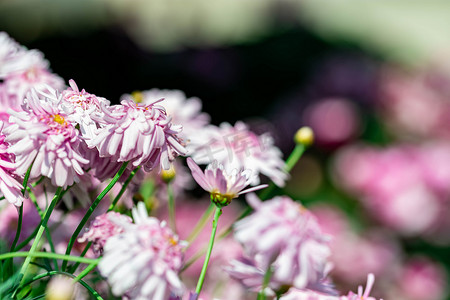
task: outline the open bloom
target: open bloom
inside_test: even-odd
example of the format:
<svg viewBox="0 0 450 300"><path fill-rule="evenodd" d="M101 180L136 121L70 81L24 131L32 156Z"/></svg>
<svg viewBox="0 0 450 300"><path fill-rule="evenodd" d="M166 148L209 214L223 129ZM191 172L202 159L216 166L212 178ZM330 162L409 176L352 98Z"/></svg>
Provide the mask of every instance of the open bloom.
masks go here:
<svg viewBox="0 0 450 300"><path fill-rule="evenodd" d="M104 118L104 114L102 107L109 106L110 102L106 99L86 92L84 89L80 91L74 80L69 80L70 87L62 92L62 99L61 103L62 109L71 117L71 121L79 125L81 134L87 142L95 136L95 133L100 123L105 123Z"/></svg>
<svg viewBox="0 0 450 300"><path fill-rule="evenodd" d="M313 215L299 204L286 197L279 197L263 202L255 196L248 198L249 204L255 209L255 213L241 220L235 224L235 237L243 246L247 254L255 259L258 267L265 273L269 267L273 269L272 280L274 286L291 285L299 289L319 283L324 278L330 267L327 260L330 254L328 243L328 237L322 233L318 224Z"/></svg>
<svg viewBox="0 0 450 300"><path fill-rule="evenodd" d="M116 212L110 212L97 216L91 224L89 230L77 241L81 243L87 241L93 242L93 246L94 252L100 255L102 254L104 245L109 238L120 233L124 232L124 224L132 223L132 219L129 217Z"/></svg>
<svg viewBox="0 0 450 300"><path fill-rule="evenodd" d="M190 169L195 180L204 190L209 192L211 196L211 200L218 206L226 206L235 198L242 194L258 190L268 186L266 185L261 185L244 190L242 190L250 184L250 179L249 172L245 171L238 172L237 170L233 170L233 172L228 172L224 170L222 166L216 163L208 165L208 166L204 173L196 163L191 158L187 158L187 162Z"/></svg>
<svg viewBox="0 0 450 300"><path fill-rule="evenodd" d="M11 125L4 130L5 140L11 144L8 151L16 156L16 173L19 175L24 175L32 164L30 178L36 178L40 176L45 176L51 178L52 184L66 188L67 186L79 181L79 176L85 174L81 166L89 162L78 153L78 146L80 139L77 129L66 120L67 116L57 108L55 103L59 100L59 96L55 93L54 98L40 97L33 89L32 92L28 94L24 111L19 112L11 111Z"/></svg>
<svg viewBox="0 0 450 300"><path fill-rule="evenodd" d="M208 164L217 161L227 170L239 169L252 170L251 184L256 185L260 183L259 175L260 173L270 178L273 182L279 186L283 186L289 175L284 170L285 164L283 160L281 151L274 145L272 137L268 134L264 134L259 136L248 129L247 125L242 122L238 122L233 126L227 123L223 123L218 127L210 125L202 136L202 143L198 145L193 145L189 150L195 162L199 164Z"/></svg>
<svg viewBox="0 0 450 300"><path fill-rule="evenodd" d="M96 137L92 142L92 146L97 146L101 157L105 157L110 156L116 158L120 162L131 161L132 165L136 167L140 165L147 171L161 167L166 170L170 168L170 161L174 160L176 155L185 153L185 148L181 145L177 135L181 130L181 126L172 125L170 118L166 114L163 107L156 104L161 99L152 103L144 106L136 104L130 100L122 100L120 105L112 106L109 112L105 111L108 115L108 123L100 128Z"/></svg>
<svg viewBox="0 0 450 300"><path fill-rule="evenodd" d="M21 192L22 186L15 177L14 173L15 169L13 156L7 152L8 150L8 144L4 142L5 136L0 134L0 191L9 202L17 206L21 205L24 199ZM3 122L0 121L0 133L3 128Z"/></svg>
<svg viewBox="0 0 450 300"><path fill-rule="evenodd" d="M170 295L183 295L184 287L177 274L182 265L182 251L185 246L165 223L147 215L145 206L141 201L132 213L135 223L124 227L124 232L109 238L104 247L104 254L98 266L102 275L106 277L111 286L113 294L117 296L123 295L125 299L148 299L161 300L168 299Z"/></svg>
<svg viewBox="0 0 450 300"><path fill-rule="evenodd" d="M175 124L183 124L183 130L179 135L189 144L189 140L195 140L198 135L198 131L203 129L209 122L210 118L208 114L201 112L202 105L201 100L195 97L187 98L183 91L177 90L169 90L152 89L144 91L131 93L133 95L126 95L122 96L122 99L130 99L131 96L136 102L144 104L150 104L156 100L164 98L163 105L167 113Z"/></svg>
<svg viewBox="0 0 450 300"><path fill-rule="evenodd" d="M369 273L368 277L366 287L364 292L362 285L358 287L358 293L356 294L352 292L351 292L346 296L342 296L338 299L341 300L377 300L369 295L373 286L375 279L374 275Z"/></svg>

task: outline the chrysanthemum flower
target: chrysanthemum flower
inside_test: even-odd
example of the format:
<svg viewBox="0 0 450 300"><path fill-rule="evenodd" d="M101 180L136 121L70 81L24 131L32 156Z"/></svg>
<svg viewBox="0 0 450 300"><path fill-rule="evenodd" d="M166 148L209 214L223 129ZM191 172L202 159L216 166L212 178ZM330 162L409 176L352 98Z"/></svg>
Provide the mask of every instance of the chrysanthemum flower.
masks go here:
<svg viewBox="0 0 450 300"><path fill-rule="evenodd" d="M5 135L0 134L0 190L4 197L11 203L17 206L21 205L24 199L21 192L22 188L22 184L19 183L15 177L14 173L15 169L14 162L14 157L8 153L8 145L5 141ZM3 128L3 122L0 121L0 132L2 132Z"/></svg>
<svg viewBox="0 0 450 300"><path fill-rule="evenodd" d="M244 190L242 190L250 184L250 180L249 171L241 171L233 170L233 172L226 172L221 165L216 163L208 165L204 173L196 163L192 159L188 157L187 162L190 169L195 180L204 190L209 192L213 203L221 207L227 205L235 198L242 194L258 190L267 187L267 185L261 185Z"/></svg>
<svg viewBox="0 0 450 300"><path fill-rule="evenodd" d="M27 93L33 89L44 92L48 91L48 86L54 89L60 90L64 88L65 85L63 79L56 75L50 72L48 62L40 51L36 50L29 50L18 59L14 67L14 71L9 73L4 80L4 84L5 92L9 97L13 104L12 108L15 109L20 107Z"/></svg>
<svg viewBox="0 0 450 300"><path fill-rule="evenodd" d="M273 143L272 136L265 134L259 136L248 129L247 125L242 122L238 122L233 126L227 123L222 123L220 127L210 126L204 135L202 144L198 145L193 145L190 150L192 158L199 164L209 164L216 160L224 166L226 170L239 169L251 170L254 172L251 184L255 185L259 184L259 175L260 173L270 178L273 182L279 186L283 186L289 175L284 170L285 164L282 158L282 153Z"/></svg>
<svg viewBox="0 0 450 300"><path fill-rule="evenodd" d="M86 92L84 89L80 91L74 80L70 79L69 82L70 87L62 92L62 97L61 106L64 112L68 115L70 115L71 121L79 125L81 134L88 144L90 139L94 137L99 124L106 124L105 119L104 108L110 105L110 101L106 99Z"/></svg>
<svg viewBox="0 0 450 300"><path fill-rule="evenodd" d="M144 205L141 201L132 212L135 224L130 224L124 228L124 232L109 238L104 247L104 254L98 266L102 275L106 277L112 289L113 294L117 296L123 295L127 299L150 299L159 300L168 299L170 295L182 295L184 287L177 274L182 265L182 251L185 246L165 223L148 216Z"/></svg>
<svg viewBox="0 0 450 300"><path fill-rule="evenodd" d="M114 157L120 162L131 161L133 166L143 165L144 170L149 171L155 168L169 169L171 160L175 159L176 155L185 153L185 148L181 145L177 135L181 130L181 126L173 125L170 118L166 114L163 107L156 104L159 100L144 106L136 104L130 100L122 100L121 105L112 106L109 115L110 119L108 124L100 128L97 135L92 142L99 150L100 156L104 157L109 156Z"/></svg>
<svg viewBox="0 0 450 300"><path fill-rule="evenodd" d="M324 278L329 268L327 260L330 253L327 236L321 233L319 226L313 215L299 204L286 197L277 197L271 200L262 202L254 196L248 198L249 204L255 209L255 213L241 220L235 224L235 237L244 247L247 254L258 259L258 267L266 272L269 267L273 269L272 281L280 285L291 285L297 288L303 288L317 283Z"/></svg>
<svg viewBox="0 0 450 300"><path fill-rule="evenodd" d="M187 145L191 139L195 140L199 130L203 130L205 126L209 123L210 118L208 114L201 112L202 105L201 100L195 97L187 98L183 91L177 90L168 90L152 89L140 92L135 92L130 95L124 95L122 99L134 99L136 102L144 104L150 104L159 99L164 99L162 103L166 111L168 116L172 117L172 122L183 125L183 130L179 135L186 141Z"/></svg>
<svg viewBox="0 0 450 300"><path fill-rule="evenodd" d="M113 236L124 232L124 224L131 224L133 220L129 217L116 212L110 212L96 217L92 222L90 226L88 231L84 233L82 237L77 240L81 243L88 241L93 242L93 249L96 254L101 255L103 251L103 247L108 239Z"/></svg>
<svg viewBox="0 0 450 300"><path fill-rule="evenodd" d="M52 184L66 188L67 186L79 181L79 176L85 174L81 166L89 162L80 155L77 149L80 139L78 132L73 125L66 120L67 116L57 108L55 103L60 100L58 94L50 95L46 95L52 98L40 96L33 90L28 95L24 107L24 111L19 112L11 111L11 125L3 131L6 136L5 140L11 144L8 151L16 156L16 173L20 175L24 175L32 164L33 164L29 178L36 178L42 175L51 178Z"/></svg>

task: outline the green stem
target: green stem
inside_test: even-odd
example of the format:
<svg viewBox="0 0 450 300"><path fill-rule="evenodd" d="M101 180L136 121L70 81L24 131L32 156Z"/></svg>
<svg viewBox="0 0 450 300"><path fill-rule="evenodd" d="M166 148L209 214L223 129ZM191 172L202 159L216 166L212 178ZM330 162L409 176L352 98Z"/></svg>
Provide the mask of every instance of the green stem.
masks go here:
<svg viewBox="0 0 450 300"><path fill-rule="evenodd" d="M15 251L19 250L25 247L36 235L39 230L40 226L36 227L34 231L23 241L13 250Z"/></svg>
<svg viewBox="0 0 450 300"><path fill-rule="evenodd" d="M84 257L92 244L92 242L88 242L88 243L85 247L80 255L80 257ZM73 274L76 270L80 264L78 261L77 263L76 263L71 267L70 268L68 271L69 273Z"/></svg>
<svg viewBox="0 0 450 300"><path fill-rule="evenodd" d="M42 221L44 217L44 213L39 206L37 202L37 200L34 194L31 189L29 189L28 188L29 196L31 200L35 206ZM50 232L50 231L47 227L45 230L47 240L50 246L51 252L55 253L56 252L54 246ZM58 269L58 264L56 259L54 259L54 266L57 271Z"/></svg>
<svg viewBox="0 0 450 300"><path fill-rule="evenodd" d="M108 212L113 210L117 203L120 199L126 190L128 186L132 179L140 168L140 166L139 166L132 171L129 176L124 183L120 191L117 196L116 196L108 209Z"/></svg>
<svg viewBox="0 0 450 300"><path fill-rule="evenodd" d="M97 259L91 259L82 257L66 255L54 253L46 252L34 252L30 250L29 252L13 252L2 254L0 254L0 261L3 260L10 258L19 257L23 257L30 258L34 257L45 258L53 258L66 261L71 261L83 263L87 264L91 264L97 262Z"/></svg>
<svg viewBox="0 0 450 300"><path fill-rule="evenodd" d="M74 280L75 283L83 278L90 272L98 265L100 259L98 259L93 263L92 263L85 268Z"/></svg>
<svg viewBox="0 0 450 300"><path fill-rule="evenodd" d="M168 201L169 220L169 224L174 233L176 233L176 229L175 212L175 200L174 196L173 187L171 183L169 182L168 184L167 182Z"/></svg>
<svg viewBox="0 0 450 300"><path fill-rule="evenodd" d="M23 276L21 280L21 284L25 278L25 274L27 270L28 266L31 261L31 257L32 257L31 253L35 252L36 249L39 243L43 233L44 232L51 214L57 203L62 196L63 195L63 191L62 187L58 187L50 205L49 206L46 210L44 218L41 223L40 226L30 250L30 255L26 257L25 261L20 271L20 276Z"/></svg>
<svg viewBox="0 0 450 300"><path fill-rule="evenodd" d="M63 275L76 279L75 275L66 272L58 271L51 271L49 272L37 275L30 280L25 283L25 285L31 284L32 283L43 278L55 275ZM76 280L87 289L95 299L99 300L103 300L103 298L99 295L97 291L96 291L85 282L81 280Z"/></svg>
<svg viewBox="0 0 450 300"><path fill-rule="evenodd" d="M260 291L258 294L257 300L266 300L266 297L265 290L268 286L273 272L271 266L269 266L264 276L262 286Z"/></svg>
<svg viewBox="0 0 450 300"><path fill-rule="evenodd" d="M192 244L203 229L207 222L211 216L214 208L216 206L212 203L211 202L209 206L207 209L203 214L186 240L189 244L190 245Z"/></svg>
<svg viewBox="0 0 450 300"><path fill-rule="evenodd" d="M100 202L105 196L112 188L124 172L129 162L124 162L119 170L111 181L105 189L98 195L96 199L89 208L69 241L65 254L68 255L70 254L73 246L79 234L96 208ZM68 262L64 261L62 266L62 270L65 270Z"/></svg>
<svg viewBox="0 0 450 300"><path fill-rule="evenodd" d="M196 290L197 298L200 294L204 281L206 273L213 247L216 233L218 220L222 212L221 208L217 207L216 208L212 226L212 230L211 237L209 243L208 248L203 266L201 272L197 285Z"/></svg>

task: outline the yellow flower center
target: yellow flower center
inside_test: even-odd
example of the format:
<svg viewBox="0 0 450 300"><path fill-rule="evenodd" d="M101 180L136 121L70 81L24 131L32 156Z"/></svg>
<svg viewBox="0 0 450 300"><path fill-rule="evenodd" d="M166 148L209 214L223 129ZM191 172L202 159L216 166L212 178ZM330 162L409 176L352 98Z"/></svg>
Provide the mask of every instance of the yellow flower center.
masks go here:
<svg viewBox="0 0 450 300"><path fill-rule="evenodd" d="M134 91L133 93L132 91L131 97L132 95L133 99L136 103L140 103L143 102L144 98L143 93L139 91Z"/></svg>
<svg viewBox="0 0 450 300"><path fill-rule="evenodd" d="M64 117L61 116L57 114L58 115L54 115L53 118L53 120L57 123L61 124L62 126L65 122L65 121Z"/></svg>

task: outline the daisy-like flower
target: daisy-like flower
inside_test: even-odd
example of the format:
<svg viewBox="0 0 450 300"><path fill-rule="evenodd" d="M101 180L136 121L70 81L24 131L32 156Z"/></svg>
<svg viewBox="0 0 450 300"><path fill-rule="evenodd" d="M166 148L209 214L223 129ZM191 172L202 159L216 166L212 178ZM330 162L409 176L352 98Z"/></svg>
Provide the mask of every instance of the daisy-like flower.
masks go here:
<svg viewBox="0 0 450 300"><path fill-rule="evenodd" d="M70 87L62 92L62 98L61 105L63 110L69 115L70 115L71 121L79 125L81 134L88 144L91 139L95 136L95 133L100 124L106 124L105 119L104 108L110 105L110 101L106 99L86 92L84 89L80 91L74 80L70 79L69 82Z"/></svg>
<svg viewBox="0 0 450 300"><path fill-rule="evenodd" d="M192 157L197 164L209 164L216 160L228 170L239 169L252 170L254 173L251 184L255 185L259 184L259 173L267 176L276 184L282 188L289 175L284 171L285 164L282 158L282 153L273 143L273 139L269 134L257 135L248 129L247 125L242 122L238 122L233 126L227 123L222 123L220 127L210 126L204 135L202 144L198 145L192 145L189 150Z"/></svg>
<svg viewBox="0 0 450 300"><path fill-rule="evenodd" d="M261 185L244 190L250 183L249 171L241 171L233 170L233 172L227 172L221 165L216 163L208 165L204 173L196 163L192 159L188 157L187 160L188 165L195 180L204 190L209 192L212 202L219 207L226 206L231 203L232 199L236 198L241 194L242 194L254 191L267 187L267 185Z"/></svg>
<svg viewBox="0 0 450 300"><path fill-rule="evenodd" d="M99 255L103 254L103 248L107 240L111 237L118 234L124 232L124 224L131 224L133 220L129 217L116 212L111 212L104 214L96 217L92 222L90 226L88 231L84 233L82 237L77 240L81 243L88 241L93 243L93 248L95 253Z"/></svg>
<svg viewBox="0 0 450 300"><path fill-rule="evenodd" d="M27 93L33 89L45 92L49 91L48 86L54 89L59 90L63 89L65 85L63 79L56 75L50 72L48 61L44 59L44 55L38 50L29 50L20 57L12 68L14 71L9 72L8 76L5 77L4 82L5 93L9 96L11 103L13 104L11 108L15 109L20 107Z"/></svg>
<svg viewBox="0 0 450 300"><path fill-rule="evenodd" d="M182 155L186 152L183 146L181 145L177 134L181 132L181 126L172 124L171 119L167 116L163 107L157 104L161 99L147 105L139 105L130 100L122 100L120 105L113 106L108 113L108 124L99 129L97 135L92 141L92 145L97 147L101 157L110 156L116 158L120 162L130 161L134 167L142 165L145 171L151 171L152 169L161 167L166 170L170 168L170 161L174 160L176 155Z"/></svg>
<svg viewBox="0 0 450 300"><path fill-rule="evenodd" d="M183 130L180 135L189 145L190 140L196 140L199 130L203 130L205 126L209 123L210 119L208 114L201 112L202 106L201 100L195 97L187 98L186 97L185 93L179 90L168 90L152 89L140 92L135 92L130 95L126 95L122 96L122 99L134 99L136 102L144 104L150 104L156 100L164 98L163 105L167 113L175 124L183 124Z"/></svg>
<svg viewBox="0 0 450 300"><path fill-rule="evenodd" d="M53 185L60 186L65 188L75 182L79 182L79 176L85 174L81 166L89 162L78 153L78 146L80 139L78 132L73 125L66 120L67 116L57 108L56 103L61 99L56 92L52 95L48 94L39 96L33 89L27 96L26 103L23 107L24 111L19 112L11 111L11 125L3 131L6 137L5 141L10 143L11 145L8 151L16 156L16 174L23 176L32 164L30 179L45 176L50 178Z"/></svg>
<svg viewBox="0 0 450 300"><path fill-rule="evenodd" d="M320 282L329 270L330 265L327 260L330 254L328 243L328 237L321 232L318 224L313 215L299 204L286 197L279 197L263 202L253 195L253 197L247 197L249 204L255 209L255 213L241 220L235 224L235 237L243 246L247 254L251 257L256 257L258 267L262 269L264 273L271 267L273 272L271 279L275 286L289 285L300 289Z"/></svg>
<svg viewBox="0 0 450 300"><path fill-rule="evenodd" d="M179 241L178 237L167 227L165 222L161 222L157 219L147 215L145 206L141 201L132 212L135 223L124 227L124 232L109 238L104 247L103 257L98 266L102 275L106 277L112 289L113 294L117 296L121 295L126 299L145 299L164 300L173 295L182 296L184 289L183 285L177 274L182 265L183 249L186 245L184 241Z"/></svg>
<svg viewBox="0 0 450 300"><path fill-rule="evenodd" d="M18 182L14 174L15 170L14 159L13 155L8 153L8 149L9 145L5 141L5 136L0 133L0 190L4 197L11 203L17 206L21 205L24 199L21 192L22 188L22 184ZM0 120L0 132L2 132L4 124Z"/></svg>

